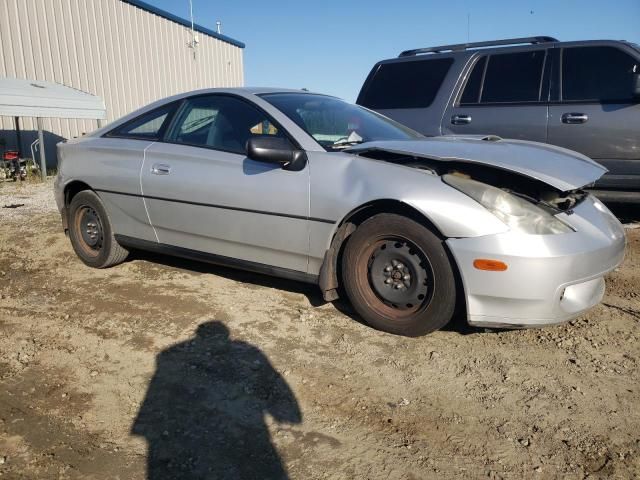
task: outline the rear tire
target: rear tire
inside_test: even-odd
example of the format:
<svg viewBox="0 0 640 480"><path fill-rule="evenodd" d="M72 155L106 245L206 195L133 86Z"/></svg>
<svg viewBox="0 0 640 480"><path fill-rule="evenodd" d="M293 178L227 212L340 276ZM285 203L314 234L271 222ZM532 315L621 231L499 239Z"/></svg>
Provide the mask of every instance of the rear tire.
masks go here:
<svg viewBox="0 0 640 480"><path fill-rule="evenodd" d="M386 213L376 215L362 223L348 240L342 260L342 274L345 290L354 308L366 323L373 327L390 333L413 337L427 334L441 328L449 322L453 315L456 303L456 284L451 264L441 240L430 230L413 220L399 215Z"/></svg>
<svg viewBox="0 0 640 480"><path fill-rule="evenodd" d="M78 256L86 265L96 268L106 268L123 262L127 257L129 252L116 241L108 215L101 200L93 191L85 190L75 195L70 203L68 213L69 237L74 250Z"/></svg>

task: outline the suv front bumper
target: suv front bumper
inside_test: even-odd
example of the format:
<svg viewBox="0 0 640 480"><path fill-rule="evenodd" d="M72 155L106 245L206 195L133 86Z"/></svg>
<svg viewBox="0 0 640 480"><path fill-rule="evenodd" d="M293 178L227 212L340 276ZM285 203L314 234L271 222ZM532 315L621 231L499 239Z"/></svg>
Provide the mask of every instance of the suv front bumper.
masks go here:
<svg viewBox="0 0 640 480"><path fill-rule="evenodd" d="M557 216L575 229L572 233L553 235L530 235L513 232L471 238L449 239L447 243L458 265L465 291L468 321L472 325L491 327L532 327L562 323L574 318L600 302L605 290L604 275L620 264L624 256L625 236L623 227L611 212L595 197L589 196L569 214L563 213ZM502 272L478 270L473 265L474 260L483 258L499 260L509 265L507 270Z"/></svg>

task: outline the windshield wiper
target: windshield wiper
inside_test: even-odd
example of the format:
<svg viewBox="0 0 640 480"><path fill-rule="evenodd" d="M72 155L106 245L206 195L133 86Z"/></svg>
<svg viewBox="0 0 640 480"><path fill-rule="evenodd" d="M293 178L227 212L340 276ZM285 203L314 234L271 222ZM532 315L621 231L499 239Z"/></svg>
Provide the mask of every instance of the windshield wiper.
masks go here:
<svg viewBox="0 0 640 480"><path fill-rule="evenodd" d="M342 148L346 148L355 145L360 144L365 142L363 140L351 141L346 140L342 140L334 143L330 147L335 149Z"/></svg>
<svg viewBox="0 0 640 480"><path fill-rule="evenodd" d="M331 145L331 148L337 149L342 148L347 148L347 147L359 144L364 143L364 139L353 130L350 135L347 137L342 138L338 140Z"/></svg>

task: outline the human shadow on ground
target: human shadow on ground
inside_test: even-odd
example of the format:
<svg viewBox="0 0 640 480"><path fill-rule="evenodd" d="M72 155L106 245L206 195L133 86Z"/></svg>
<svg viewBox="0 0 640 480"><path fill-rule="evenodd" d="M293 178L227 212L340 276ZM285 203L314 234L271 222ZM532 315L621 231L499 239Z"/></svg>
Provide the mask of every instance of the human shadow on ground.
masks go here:
<svg viewBox="0 0 640 480"><path fill-rule="evenodd" d="M258 348L245 342L230 339L227 327L219 321L210 321L199 325L195 337L166 349L158 354L155 371L131 431L133 435L144 437L148 445L147 476L148 480L171 479L288 479L286 469L271 440L264 415L270 415L278 423L301 424L302 415L295 396L283 378Z"/></svg>

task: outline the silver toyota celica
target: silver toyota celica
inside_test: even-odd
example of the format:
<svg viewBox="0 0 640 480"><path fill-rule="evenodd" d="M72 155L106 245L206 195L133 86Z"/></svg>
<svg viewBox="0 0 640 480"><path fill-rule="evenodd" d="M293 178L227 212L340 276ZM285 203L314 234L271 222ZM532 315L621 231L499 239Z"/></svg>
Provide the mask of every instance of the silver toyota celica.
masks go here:
<svg viewBox="0 0 640 480"><path fill-rule="evenodd" d="M276 89L209 89L174 96L150 105L88 135L59 145L59 170L55 185L57 203L75 252L89 267L104 268L124 261L130 249L151 250L318 284L328 302L344 293L362 319L375 328L402 335L417 336L433 331L449 323L457 304L464 305L469 324L488 327L525 327L560 323L573 318L601 301L605 288L604 275L622 262L625 244L624 229L602 202L580 189L600 178L607 170L581 154L547 145L488 136L427 138L381 115L329 96L300 91Z"/></svg>

